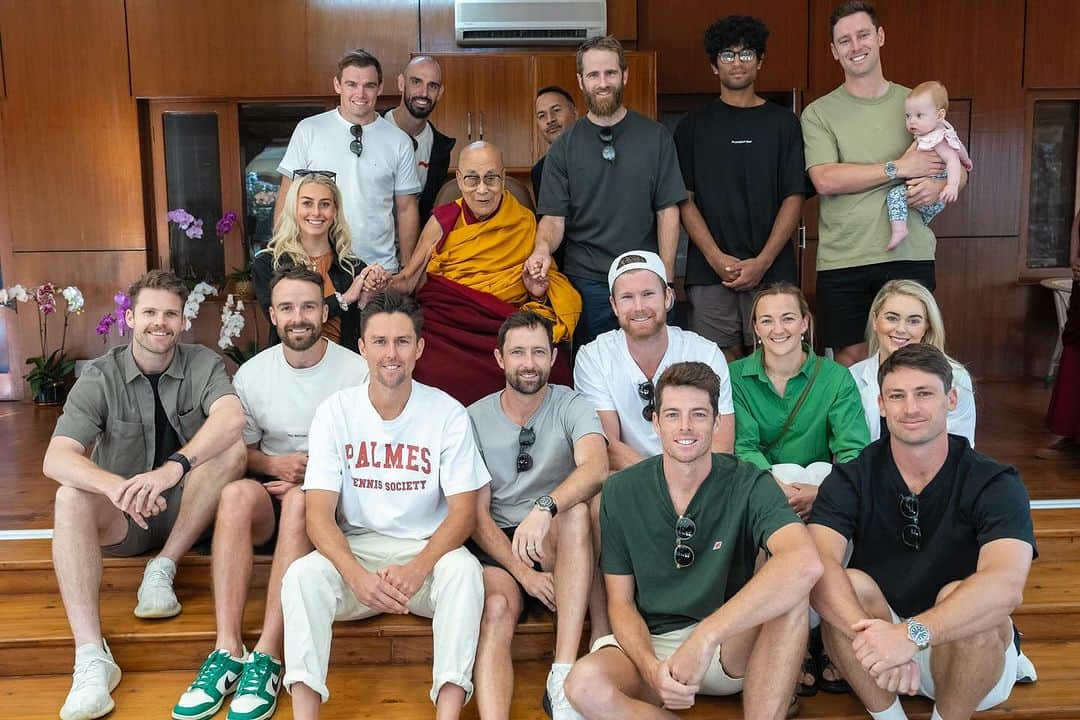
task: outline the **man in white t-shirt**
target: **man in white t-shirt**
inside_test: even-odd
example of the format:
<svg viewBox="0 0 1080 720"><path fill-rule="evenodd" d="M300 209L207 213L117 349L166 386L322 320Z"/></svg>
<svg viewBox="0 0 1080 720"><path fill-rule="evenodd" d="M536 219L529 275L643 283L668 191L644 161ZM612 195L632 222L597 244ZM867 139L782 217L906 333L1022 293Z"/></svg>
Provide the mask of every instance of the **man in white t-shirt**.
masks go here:
<svg viewBox="0 0 1080 720"><path fill-rule="evenodd" d="M376 112L376 101L382 89L382 70L378 60L368 52L358 49L347 53L340 59L333 86L340 99L339 107L304 119L298 123L277 170L282 176L274 219L279 215L295 172L302 169L334 172L343 200L343 213L351 231L354 252L367 264L379 264L394 273L405 263L415 247L420 227L417 196L422 186L416 175L416 163L411 139ZM400 257L395 243L400 244Z"/></svg>
<svg viewBox="0 0 1080 720"><path fill-rule="evenodd" d="M457 140L440 133L428 119L436 107L444 92L441 67L435 58L425 55L419 55L412 58L398 76L398 89L402 96L400 104L384 114L385 119L408 134L412 141L417 167L417 175L422 188L419 198L420 229L424 226L431 215L438 192L447 180L451 152Z"/></svg>
<svg viewBox="0 0 1080 720"><path fill-rule="evenodd" d="M219 501L213 544L213 586L218 624L215 648L171 712L176 720L195 720L215 714L228 694L236 692L228 710L228 720L249 720L269 717L275 711L280 684L283 623L280 596L282 574L292 562L312 549L305 532L304 496L300 488L307 462L308 430L317 406L333 392L367 382L368 366L358 355L322 337L322 327L327 317L322 276L301 265L276 272L270 283L270 318L283 342L259 353L241 366L232 382L244 408L245 423L243 436L247 449L247 477L225 486ZM246 653L241 634L254 546L268 546L276 537L261 635L251 654Z"/></svg>
<svg viewBox="0 0 1080 720"><path fill-rule="evenodd" d="M620 329L604 333L582 348L577 355L574 373L575 388L594 403L607 437L611 471L620 470L661 452L662 448L652 422L655 406L655 382L666 368L677 362L701 361L713 368L720 380L719 411L720 415L712 441L712 452L732 453L734 438L734 415L728 367L722 352L716 344L694 333L666 324L667 312L673 307L675 296L667 282L663 263L656 253L630 250L613 260L608 275L611 301Z"/></svg>
<svg viewBox="0 0 1080 720"><path fill-rule="evenodd" d="M485 606L475 674L481 718L508 718L513 687L512 640L526 592L557 613L554 659L546 684L545 707L554 720L581 720L565 698L563 684L578 653L595 562L590 541L589 500L597 495L608 472L606 443L596 411L586 399L568 387L547 383L556 354L551 323L527 309L510 315L500 328L495 358L505 373L506 387L473 403L468 409L492 482L480 492L477 526L470 548L484 566Z"/></svg>
<svg viewBox="0 0 1080 720"><path fill-rule="evenodd" d="M479 490L490 482L464 407L442 391L414 381L411 374L423 349L420 308L411 297L383 292L362 311L360 349L371 370L368 384L335 393L320 405L311 424L308 461L304 484L308 536L317 550L294 562L283 578L282 605L285 618L285 685L290 691L296 720L318 718L320 705L330 697L326 682L333 621L366 618L380 613L415 614L433 618L434 654L433 683L430 695L439 718L456 719L472 690L472 673L483 606L483 581L479 562L461 545L474 531Z"/></svg>

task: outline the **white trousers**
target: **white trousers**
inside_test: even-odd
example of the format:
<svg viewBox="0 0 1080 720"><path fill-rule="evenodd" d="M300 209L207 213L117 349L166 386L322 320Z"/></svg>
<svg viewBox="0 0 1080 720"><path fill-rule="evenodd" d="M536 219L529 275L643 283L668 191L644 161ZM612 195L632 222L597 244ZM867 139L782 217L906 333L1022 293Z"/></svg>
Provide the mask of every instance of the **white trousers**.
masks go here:
<svg viewBox="0 0 1080 720"><path fill-rule="evenodd" d="M339 572L326 557L315 551L292 563L284 575L282 586L282 608L285 621L284 632L285 688L299 681L319 693L324 703L330 697L326 682L330 653L333 621L364 619L380 613L361 604ZM472 676L484 600L482 570L478 561L464 548L457 548L442 557L408 604L410 613L433 619L434 652L433 681L430 697L434 703L441 687L447 682L465 688L467 701L473 692ZM427 540L398 539L374 533L347 537L353 555L367 571L374 572L386 566L407 563L417 556L427 544Z"/></svg>

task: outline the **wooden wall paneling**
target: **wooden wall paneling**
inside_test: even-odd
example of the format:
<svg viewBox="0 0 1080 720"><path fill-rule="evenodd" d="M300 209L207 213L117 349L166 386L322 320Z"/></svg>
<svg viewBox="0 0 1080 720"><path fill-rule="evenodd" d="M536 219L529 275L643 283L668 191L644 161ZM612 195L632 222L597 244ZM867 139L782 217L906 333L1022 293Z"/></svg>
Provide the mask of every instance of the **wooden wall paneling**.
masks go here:
<svg viewBox="0 0 1080 720"><path fill-rule="evenodd" d="M164 117L169 114L216 114L218 122L218 140L221 186L222 214L231 210L243 218L243 172L240 166L240 155L237 104L229 102L212 102L152 101L149 108L150 146L154 202L152 218L155 228L155 242L152 253L155 268L171 268L170 232L167 213L174 208L168 207L164 133ZM224 269L226 273L247 264L243 234L243 222L238 222L224 240ZM219 242L214 230L215 217L204 224L204 242ZM179 274L183 268L174 268Z"/></svg>
<svg viewBox="0 0 1080 720"><path fill-rule="evenodd" d="M473 138L492 142L502 150L504 163L507 168L525 168L532 165L533 107L530 96L521 90L531 87L531 59L524 55L470 57L470 83L473 95ZM465 144L458 143L455 147L453 163L456 167L456 155Z"/></svg>
<svg viewBox="0 0 1080 720"><path fill-rule="evenodd" d="M8 185L7 203L18 210L9 217L12 247L16 251L41 250L128 249L145 248L136 104L129 94L127 53L124 42L124 1L42 0L28 3L17 0L0 0L0 30L3 34L7 96L4 102L5 172L19 181Z"/></svg>
<svg viewBox="0 0 1080 720"><path fill-rule="evenodd" d="M308 0L307 34L306 49L307 55L306 94L333 94L331 78L336 74L338 58L346 51L361 47L371 52L380 60L384 74L384 94L392 95L397 93L397 77L412 53L420 50L420 21L418 0Z"/></svg>
<svg viewBox="0 0 1080 720"><path fill-rule="evenodd" d="M5 354L0 357L10 370L6 373L0 373L0 401L22 398L21 359L19 352L20 337L16 331L17 318L14 312L0 308L0 352ZM9 207L6 201L8 194L8 179L10 175L5 168L4 138L4 120L6 105L0 101L0 287L8 287L21 281L14 278L14 262L10 232Z"/></svg>
<svg viewBox="0 0 1080 720"><path fill-rule="evenodd" d="M284 96L305 94L308 73L306 43L307 0L229 0L127 0L128 39L130 47L132 90L137 97L187 97ZM318 92L326 93L324 83Z"/></svg>
<svg viewBox="0 0 1080 720"><path fill-rule="evenodd" d="M12 276L28 287L50 280L60 286L75 285L80 288L86 301L83 313L70 319L66 346L69 356L78 359L88 359L102 355L106 345L95 332L96 324L103 314L114 309L113 297L118 290L124 289L147 269L145 252L141 250L125 251L47 252L16 252ZM24 368L24 357L39 355L36 306L31 304L23 306L18 315L18 333L22 340L20 350L19 369ZM63 322L62 316L54 315L49 320L49 351L59 348L59 335ZM121 342L114 332L110 339L111 343Z"/></svg>
<svg viewBox="0 0 1080 720"><path fill-rule="evenodd" d="M430 118L431 122L445 135L456 138L455 146L452 152L451 167L456 167L458 152L476 136L471 134L469 113L473 113L473 94L471 90L472 75L471 64L473 57L462 55L441 55L436 56L442 68L444 87L444 93Z"/></svg>
<svg viewBox="0 0 1080 720"><path fill-rule="evenodd" d="M1030 88L1080 88L1080 43L1076 43L1076 32L1080 24L1080 4L1073 0L1031 0L1027 4L1024 51L1024 86Z"/></svg>
<svg viewBox="0 0 1080 720"><path fill-rule="evenodd" d="M766 47L766 58L755 86L764 92L807 87L807 50L808 0L773 0L767 3L755 3L744 0L723 0L707 3L681 3L676 13L667 0L641 0L639 4L640 31L638 41L638 49L655 50L658 54L658 87L661 94L719 93L719 85L704 52L703 41L704 32L712 22L727 15L744 14L759 17L771 30Z"/></svg>
<svg viewBox="0 0 1080 720"><path fill-rule="evenodd" d="M529 51L533 49L543 49L552 50L551 46L533 48L525 47L466 47L458 46L455 39L454 10L454 0L419 0L420 22L420 50L425 53L486 53L506 51ZM608 32L615 35L621 41L632 44L637 35L638 0L607 0Z"/></svg>

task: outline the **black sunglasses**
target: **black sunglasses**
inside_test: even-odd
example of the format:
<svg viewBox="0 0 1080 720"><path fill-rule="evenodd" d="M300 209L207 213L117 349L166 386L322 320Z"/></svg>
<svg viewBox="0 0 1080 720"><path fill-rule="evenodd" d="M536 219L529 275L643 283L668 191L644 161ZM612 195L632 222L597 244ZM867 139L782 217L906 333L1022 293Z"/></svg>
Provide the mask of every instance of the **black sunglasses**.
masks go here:
<svg viewBox="0 0 1080 720"><path fill-rule="evenodd" d="M519 452L516 461L517 472L525 472L529 470L533 467L533 459L528 452L528 448L535 444L536 437L533 428L522 427L519 436Z"/></svg>
<svg viewBox="0 0 1080 720"><path fill-rule="evenodd" d="M605 127L600 130L599 138L603 144L602 155L603 159L613 163L616 157L616 151L613 144L614 137L613 132L610 127Z"/></svg>
<svg viewBox="0 0 1080 720"><path fill-rule="evenodd" d="M300 177L320 175L328 178L333 181L336 181L336 172L328 170L312 169L302 169L294 170L293 177Z"/></svg>
<svg viewBox="0 0 1080 720"><path fill-rule="evenodd" d="M363 148L363 143L362 139L363 133L363 127L360 125L352 125L350 131L354 139L349 145L350 151L358 157L362 154Z"/></svg>
<svg viewBox="0 0 1080 720"><path fill-rule="evenodd" d="M654 385L651 380L647 380L637 385L639 397L647 403L642 410L642 415L645 420L651 422L655 409Z"/></svg>
<svg viewBox="0 0 1080 720"><path fill-rule="evenodd" d="M675 526L676 545L674 551L674 561L677 569L682 569L691 566L695 559L695 554L693 548L682 543L693 538L696 532L696 525L690 517L684 516L680 516L677 520Z"/></svg>
<svg viewBox="0 0 1080 720"><path fill-rule="evenodd" d="M901 515L909 522L902 528L901 539L908 548L918 551L921 547L921 532L919 524L919 503L917 495L903 494L899 498Z"/></svg>

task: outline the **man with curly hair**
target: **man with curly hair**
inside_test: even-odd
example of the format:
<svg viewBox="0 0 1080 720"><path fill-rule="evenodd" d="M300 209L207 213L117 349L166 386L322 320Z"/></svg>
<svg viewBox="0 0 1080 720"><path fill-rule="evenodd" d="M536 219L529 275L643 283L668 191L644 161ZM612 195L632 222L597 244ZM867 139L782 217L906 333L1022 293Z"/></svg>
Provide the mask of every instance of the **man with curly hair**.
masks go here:
<svg viewBox="0 0 1080 720"><path fill-rule="evenodd" d="M713 73L720 81L720 96L708 105L684 116L675 132L676 149L689 198L680 203L680 220L690 238L686 271L690 329L720 345L729 361L739 358L754 343L750 310L754 289L763 284L782 281L796 283L797 273L791 236L797 228L804 199L810 193L804 170L802 137L798 118L790 111L755 94L755 79L763 64L769 30L758 18L731 15L713 23L704 34L704 47Z"/></svg>

